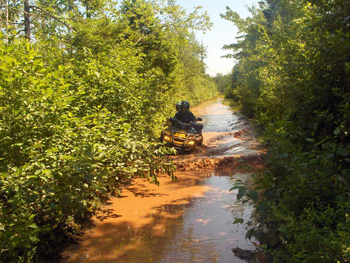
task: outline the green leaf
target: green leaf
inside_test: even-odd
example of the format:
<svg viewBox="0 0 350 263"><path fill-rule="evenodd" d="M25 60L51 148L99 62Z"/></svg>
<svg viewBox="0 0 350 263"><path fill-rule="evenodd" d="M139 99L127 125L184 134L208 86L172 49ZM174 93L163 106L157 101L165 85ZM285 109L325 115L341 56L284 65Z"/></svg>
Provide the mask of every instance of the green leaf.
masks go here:
<svg viewBox="0 0 350 263"><path fill-rule="evenodd" d="M234 220L233 224L242 224L244 221L244 219L240 218L238 218Z"/></svg>
<svg viewBox="0 0 350 263"><path fill-rule="evenodd" d="M31 224L27 226L34 229L36 229L39 227L34 223Z"/></svg>
<svg viewBox="0 0 350 263"><path fill-rule="evenodd" d="M334 135L336 135L337 136L340 132L341 131L340 127L337 127L334 131Z"/></svg>
<svg viewBox="0 0 350 263"><path fill-rule="evenodd" d="M337 153L338 155L342 156L346 157L344 156L349 156L350 154L350 150L346 148L342 148L338 150Z"/></svg>
<svg viewBox="0 0 350 263"><path fill-rule="evenodd" d="M33 235L32 236L31 234L30 239L32 242L36 242L40 241L37 236Z"/></svg>
<svg viewBox="0 0 350 263"><path fill-rule="evenodd" d="M240 188L238 186L234 186L230 188L229 191L232 191L238 189Z"/></svg>
<svg viewBox="0 0 350 263"><path fill-rule="evenodd" d="M237 200L240 200L245 195L247 188L245 187L240 187L237 195Z"/></svg>
<svg viewBox="0 0 350 263"><path fill-rule="evenodd" d="M76 158L72 156L62 155L61 158L63 160L75 160Z"/></svg>
<svg viewBox="0 0 350 263"><path fill-rule="evenodd" d="M332 159L336 158L335 157L335 155L334 154L330 154L328 155L327 155L325 159L327 160Z"/></svg>
<svg viewBox="0 0 350 263"><path fill-rule="evenodd" d="M260 174L254 174L250 176L253 178L251 179L254 179L260 176L258 175Z"/></svg>
<svg viewBox="0 0 350 263"><path fill-rule="evenodd" d="M290 155L287 153L282 153L284 154L280 154L279 157L279 158L284 159L282 158L286 158Z"/></svg>
<svg viewBox="0 0 350 263"><path fill-rule="evenodd" d="M253 229L249 229L246 234L246 238L250 239L253 235L255 228L251 228Z"/></svg>
<svg viewBox="0 0 350 263"><path fill-rule="evenodd" d="M250 198L255 202L257 202L259 198L259 197L258 193L254 190L250 190L249 193Z"/></svg>

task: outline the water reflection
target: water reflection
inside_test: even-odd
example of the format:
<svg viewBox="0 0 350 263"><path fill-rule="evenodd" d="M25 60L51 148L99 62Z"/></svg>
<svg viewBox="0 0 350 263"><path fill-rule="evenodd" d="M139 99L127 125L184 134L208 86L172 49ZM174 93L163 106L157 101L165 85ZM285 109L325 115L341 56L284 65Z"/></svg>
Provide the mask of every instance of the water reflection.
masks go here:
<svg viewBox="0 0 350 263"><path fill-rule="evenodd" d="M236 192L228 192L232 184L229 176L221 176L217 174L205 179L197 180L199 174L187 173L179 174L179 182L172 182L166 177L160 177L162 187L144 185L145 181L139 179L124 193L125 198L120 199L111 206L117 217L110 217L100 222L96 222L97 226L86 233L79 248L73 248L67 253L69 258L64 262L116 262L120 263L149 262L169 263L180 262L215 262L219 263L234 262L246 262L234 256L231 249L236 247L254 250L254 245L245 239L245 229L243 225L232 223L236 215L248 219L253 208L247 203L243 206L234 203L236 196ZM149 192L145 193L145 186L149 187ZM247 175L235 175L243 177Z"/></svg>
<svg viewBox="0 0 350 263"><path fill-rule="evenodd" d="M233 209L232 204L237 193L227 191L231 187L230 177L224 176L213 176L205 180L205 184L210 185L210 188L201 199L195 201L196 205L184 213L181 224L177 224L175 234L171 241L165 247L165 251L164 255L158 262L162 263L179 262L246 262L234 256L231 249L237 247L254 250L254 245L245 239L245 229L243 225L234 225L233 223L235 214L247 218L250 216L252 209L249 204Z"/></svg>
<svg viewBox="0 0 350 263"><path fill-rule="evenodd" d="M222 104L223 99L219 98L217 100L201 104L193 110L194 113L201 116L203 120L202 124L204 125L203 131L204 139L211 133L211 135L214 133L221 138L216 142L210 142L210 146L208 150L208 156L211 157L223 156L242 155L256 154L260 151L256 149L255 140L243 140L234 137L234 133L242 130L248 127L247 121L237 113L232 111L230 107Z"/></svg>
<svg viewBox="0 0 350 263"><path fill-rule="evenodd" d="M245 125L245 121L237 113L233 113L229 106L222 104L223 99L218 99L214 102L212 101L208 103L204 103L200 105L193 110L194 114L201 116L203 120L202 124L204 125L203 132L233 132L241 129Z"/></svg>

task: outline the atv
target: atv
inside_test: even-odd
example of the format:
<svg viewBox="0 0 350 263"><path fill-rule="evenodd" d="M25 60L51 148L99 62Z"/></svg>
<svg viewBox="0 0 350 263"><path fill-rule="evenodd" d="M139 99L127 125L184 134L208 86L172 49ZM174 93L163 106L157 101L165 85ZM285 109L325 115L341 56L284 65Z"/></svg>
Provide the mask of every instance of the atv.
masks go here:
<svg viewBox="0 0 350 263"><path fill-rule="evenodd" d="M175 118L171 117L169 120L169 127L163 130L161 136L161 142L166 143L167 146L172 147L176 149L178 153L190 153L198 147L202 145L203 139L202 132L197 130L198 129L195 123L191 123L189 124L181 122ZM197 118L197 121L202 121L202 118ZM199 126L203 127L202 125Z"/></svg>

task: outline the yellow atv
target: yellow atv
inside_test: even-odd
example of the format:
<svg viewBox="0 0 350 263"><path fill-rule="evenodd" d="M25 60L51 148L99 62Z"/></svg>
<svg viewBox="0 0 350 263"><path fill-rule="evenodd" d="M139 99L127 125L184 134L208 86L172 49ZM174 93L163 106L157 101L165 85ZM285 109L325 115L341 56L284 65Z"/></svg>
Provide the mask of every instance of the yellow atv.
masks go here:
<svg viewBox="0 0 350 263"><path fill-rule="evenodd" d="M203 126L199 123L200 129L197 128L198 124L194 123L186 124L188 123L183 123L176 119L172 117L169 120L169 127L162 131L161 137L161 141L165 143L170 147L174 147L179 153L189 153L196 149L197 147L202 145L203 137L201 131L197 131L202 129ZM202 121L202 118L197 118L197 121Z"/></svg>

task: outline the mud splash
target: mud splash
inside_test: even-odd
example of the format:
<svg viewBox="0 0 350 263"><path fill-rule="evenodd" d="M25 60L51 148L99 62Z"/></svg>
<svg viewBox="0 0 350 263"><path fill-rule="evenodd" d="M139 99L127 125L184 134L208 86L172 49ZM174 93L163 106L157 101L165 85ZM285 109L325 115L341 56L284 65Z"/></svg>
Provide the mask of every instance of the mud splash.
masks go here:
<svg viewBox="0 0 350 263"><path fill-rule="evenodd" d="M159 175L160 186L153 185L141 178L137 178L123 190L121 198L112 197L109 201L93 219L93 228L86 230L78 245L71 247L63 253L64 262L116 262L120 263L149 262L169 263L178 262L252 262L251 253L255 248L254 244L245 239L245 229L243 225L233 225L234 218L238 216L249 220L253 209L248 202L245 206L235 203L237 193L228 191L234 180L247 178L251 172L264 167L264 150L257 144L253 135L249 133L249 124L238 115L233 115L231 110L219 100L208 102L192 110L197 116L203 117L205 127L203 131L204 139L203 147L191 155L170 156L177 168L177 181L173 181L166 175ZM246 258L237 252L243 252L251 257Z"/></svg>
<svg viewBox="0 0 350 263"><path fill-rule="evenodd" d="M168 157L173 161L176 166L178 171L221 170L242 171L242 167L249 167L256 170L262 168L265 162L266 149L259 144L249 127L249 122L239 115L234 115L228 106L224 106L221 99L216 101L205 103L194 109L195 114L202 114L204 121L203 137L204 139L202 147L197 149L194 154L174 156Z"/></svg>

